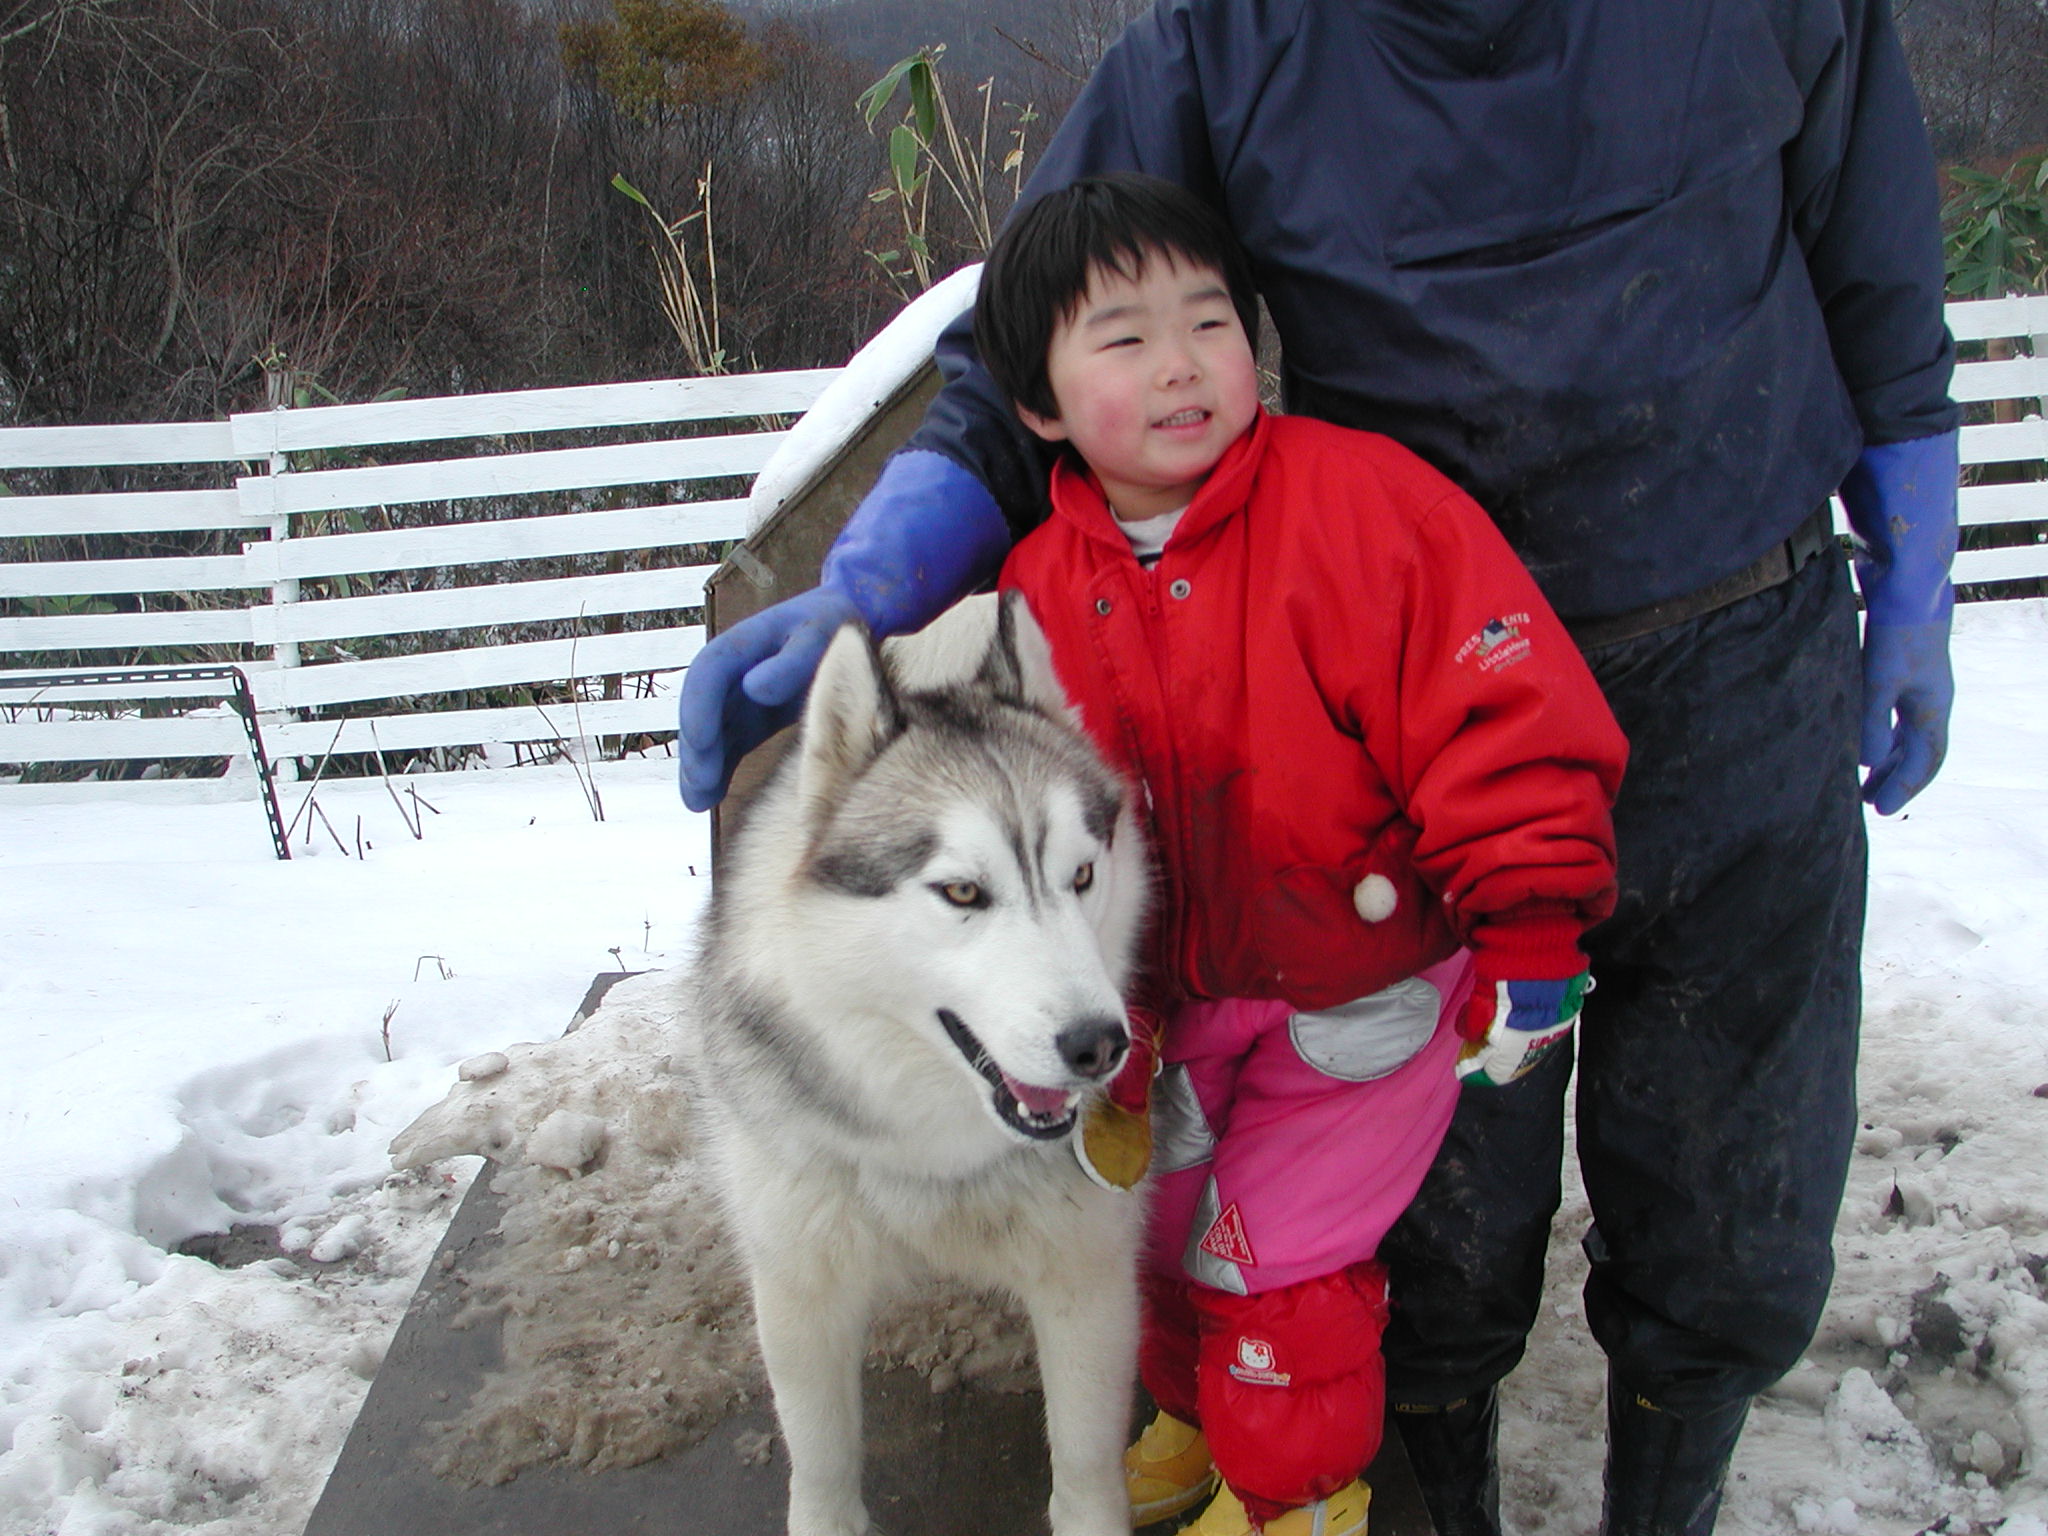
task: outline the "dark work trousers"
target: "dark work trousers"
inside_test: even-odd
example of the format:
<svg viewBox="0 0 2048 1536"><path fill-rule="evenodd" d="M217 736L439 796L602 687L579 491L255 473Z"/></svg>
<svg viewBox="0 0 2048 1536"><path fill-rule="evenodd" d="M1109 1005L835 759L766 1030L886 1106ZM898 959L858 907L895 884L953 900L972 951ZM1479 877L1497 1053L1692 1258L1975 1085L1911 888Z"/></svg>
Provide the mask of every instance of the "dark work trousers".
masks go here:
<svg viewBox="0 0 2048 1536"><path fill-rule="evenodd" d="M1832 1276L1831 1240L1855 1129L1854 1081L1866 864L1856 756L1861 687L1857 625L1844 562L1830 549L1789 581L1706 616L1587 655L1632 748L1617 808L1619 907L1587 940L1595 983L1578 1031L1577 1148L1594 1218L1585 1299L1590 1326L1624 1384L1682 1415L1755 1394L1795 1364L1815 1330ZM1574 1063L1560 1051L1525 1079L1501 1089L1465 1088L1449 1135L1417 1199L1381 1248L1392 1274L1394 1313L1385 1337L1390 1401L1442 1405L1486 1389L1516 1366L1540 1304L1546 1243L1559 1201L1565 1094Z"/></svg>

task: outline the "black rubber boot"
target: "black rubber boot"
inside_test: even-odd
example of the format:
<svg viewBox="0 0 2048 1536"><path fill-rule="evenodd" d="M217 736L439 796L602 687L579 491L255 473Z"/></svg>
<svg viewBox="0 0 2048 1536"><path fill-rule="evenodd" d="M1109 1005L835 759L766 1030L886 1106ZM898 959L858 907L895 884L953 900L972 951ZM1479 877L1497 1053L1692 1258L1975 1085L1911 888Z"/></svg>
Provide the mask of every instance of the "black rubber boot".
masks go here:
<svg viewBox="0 0 2048 1536"><path fill-rule="evenodd" d="M1751 1403L1748 1397L1680 1417L1627 1387L1610 1374L1608 1381L1609 1435L1602 1536L1710 1536L1717 1518L1727 1471Z"/></svg>
<svg viewBox="0 0 2048 1536"><path fill-rule="evenodd" d="M1497 1389L1489 1387L1483 1393L1442 1406L1395 1403L1394 1418L1403 1446L1437 1536L1500 1536L1497 1438L1498 1424Z"/></svg>

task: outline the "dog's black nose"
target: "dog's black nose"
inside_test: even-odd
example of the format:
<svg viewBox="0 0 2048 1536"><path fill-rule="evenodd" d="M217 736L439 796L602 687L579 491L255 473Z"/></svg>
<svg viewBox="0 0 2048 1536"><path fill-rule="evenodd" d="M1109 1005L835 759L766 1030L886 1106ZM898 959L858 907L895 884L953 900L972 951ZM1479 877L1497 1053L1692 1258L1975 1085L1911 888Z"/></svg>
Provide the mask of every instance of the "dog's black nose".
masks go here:
<svg viewBox="0 0 2048 1536"><path fill-rule="evenodd" d="M1101 1079L1112 1075L1122 1063L1128 1048L1128 1034L1122 1021L1097 1017L1074 1024L1060 1032L1055 1043L1064 1062L1077 1075L1091 1079Z"/></svg>

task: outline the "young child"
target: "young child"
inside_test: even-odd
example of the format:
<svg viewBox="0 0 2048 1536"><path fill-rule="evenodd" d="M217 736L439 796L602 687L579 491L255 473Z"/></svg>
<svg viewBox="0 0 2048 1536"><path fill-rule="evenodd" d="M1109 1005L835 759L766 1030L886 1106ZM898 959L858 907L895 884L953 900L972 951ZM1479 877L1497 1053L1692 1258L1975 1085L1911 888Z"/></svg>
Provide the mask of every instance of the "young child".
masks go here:
<svg viewBox="0 0 2048 1536"><path fill-rule="evenodd" d="M1585 980L1578 936L1613 903L1612 803L1626 746L1569 638L1486 515L1442 476L1388 439L1260 410L1254 361L1255 301L1246 264L1220 219L1183 189L1147 177L1087 179L1039 200L1011 221L988 259L977 302L975 341L1026 428L1067 448L1051 475L1051 517L1015 547L1001 579L1028 597L1086 730L1141 790L1163 879L1144 998L1166 1021L1153 1107L1157 1154L1141 1374L1161 1412L1125 1458L1138 1523L1188 1510L1223 1483L1193 1528L1203 1536L1362 1534L1370 1494L1358 1477L1381 1440L1386 1279L1375 1250L1418 1186L1447 1127L1461 1078L1505 1084L1570 1027Z"/></svg>

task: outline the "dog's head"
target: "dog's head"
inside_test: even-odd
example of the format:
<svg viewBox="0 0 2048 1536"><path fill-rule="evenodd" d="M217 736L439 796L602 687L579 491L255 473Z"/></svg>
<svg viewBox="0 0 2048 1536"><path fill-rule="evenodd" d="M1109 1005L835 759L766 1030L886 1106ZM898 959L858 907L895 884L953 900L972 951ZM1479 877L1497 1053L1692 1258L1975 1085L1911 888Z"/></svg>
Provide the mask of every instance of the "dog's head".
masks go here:
<svg viewBox="0 0 2048 1536"><path fill-rule="evenodd" d="M965 609L883 657L859 627L842 629L824 658L809 697L794 769L797 806L808 844L797 874L811 913L812 959L865 1007L888 1013L951 1058L1009 1133L1038 1141L1071 1131L1082 1099L1113 1076L1129 1047L1122 999L1145 906L1145 860L1125 789L1082 735L1054 673L1048 645L1020 596Z"/></svg>

